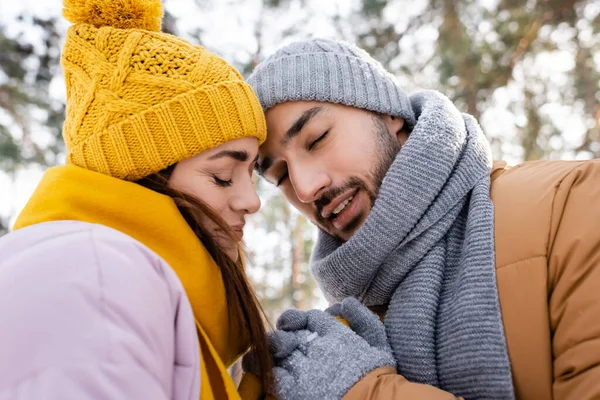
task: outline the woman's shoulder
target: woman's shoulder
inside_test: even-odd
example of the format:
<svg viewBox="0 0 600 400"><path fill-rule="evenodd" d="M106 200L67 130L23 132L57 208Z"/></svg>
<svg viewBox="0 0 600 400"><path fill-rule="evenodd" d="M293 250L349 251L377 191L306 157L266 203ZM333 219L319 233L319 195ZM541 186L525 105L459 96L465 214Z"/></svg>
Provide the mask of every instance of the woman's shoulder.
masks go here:
<svg viewBox="0 0 600 400"><path fill-rule="evenodd" d="M130 236L111 228L101 225L78 221L53 221L37 224L16 230L0 238L0 263L6 263L17 257L20 264L30 261L41 265L66 256L90 263L101 264L101 259L107 256L126 255L133 253L140 253L145 255L145 260L152 265L161 262L160 257L151 250Z"/></svg>
<svg viewBox="0 0 600 400"><path fill-rule="evenodd" d="M124 391L118 398L149 398L144 393L149 391L169 393L174 375L175 346L183 347L196 356L189 363L197 366L197 348L193 315L182 286L172 269L156 254L132 238L105 226L69 221L43 223L20 229L0 239L0 315L9 328L0 332L0 390L17 390L23 382L42 391L42 376L69 376L67 388L53 387L55 391L75 392L77 385L87 385L83 377L94 375L97 388L104 390L117 381L123 384L116 389Z"/></svg>
<svg viewBox="0 0 600 400"><path fill-rule="evenodd" d="M169 265L153 251L132 237L106 226L77 221L54 221L34 225L17 230L0 238L0 280L11 278L15 282L30 281L37 276L46 276L46 280L42 282L37 279L34 281L45 286L63 284L63 277L67 276L73 281L96 286L108 293L118 292L125 288L113 287L119 282L128 282L129 292L156 290L160 287L177 296L184 292L181 283Z"/></svg>
<svg viewBox="0 0 600 400"><path fill-rule="evenodd" d="M12 232L0 238L0 251L8 246L15 252L24 248L31 250L32 246L38 246L46 251L50 251L57 246L67 246L75 244L82 246L93 246L97 244L108 243L119 246L127 247L132 245L139 244L136 240L114 229L102 225L79 221L64 220L66 221L53 221L41 223L22 228Z"/></svg>

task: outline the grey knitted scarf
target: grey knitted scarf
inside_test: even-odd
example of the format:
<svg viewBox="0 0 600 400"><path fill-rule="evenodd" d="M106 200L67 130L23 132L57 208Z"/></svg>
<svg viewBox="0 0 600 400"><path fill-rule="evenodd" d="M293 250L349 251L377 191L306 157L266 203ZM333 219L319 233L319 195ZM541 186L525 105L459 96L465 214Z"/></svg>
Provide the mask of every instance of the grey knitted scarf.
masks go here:
<svg viewBox="0 0 600 400"><path fill-rule="evenodd" d="M433 385L465 399L514 399L514 394L497 293L494 257L493 206L489 196L490 184L491 156L487 142L475 119L468 115L462 115L448 99L437 92L424 91L410 97L417 121L409 139L392 164L382 183L377 200L364 224L345 244L321 232L313 255L312 270L328 300L338 302L347 297L356 297L368 306L389 305L384 324L401 374L410 381Z"/></svg>

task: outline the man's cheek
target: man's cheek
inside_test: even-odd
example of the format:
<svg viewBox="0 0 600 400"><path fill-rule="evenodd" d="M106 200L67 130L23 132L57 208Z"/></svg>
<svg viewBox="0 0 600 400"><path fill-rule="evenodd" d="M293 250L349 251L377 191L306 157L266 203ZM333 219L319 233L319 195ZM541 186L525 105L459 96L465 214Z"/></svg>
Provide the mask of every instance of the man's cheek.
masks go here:
<svg viewBox="0 0 600 400"><path fill-rule="evenodd" d="M286 183L284 187L280 187L280 188L282 192L287 201L298 208L303 204L298 198L292 186L290 182Z"/></svg>

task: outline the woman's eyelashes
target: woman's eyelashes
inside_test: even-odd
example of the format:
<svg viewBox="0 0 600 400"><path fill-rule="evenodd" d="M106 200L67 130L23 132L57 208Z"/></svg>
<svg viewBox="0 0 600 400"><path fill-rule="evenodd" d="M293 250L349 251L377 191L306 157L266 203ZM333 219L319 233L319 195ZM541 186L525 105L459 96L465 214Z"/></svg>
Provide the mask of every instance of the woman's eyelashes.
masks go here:
<svg viewBox="0 0 600 400"><path fill-rule="evenodd" d="M256 165L256 161L252 161L254 162L248 163L249 162L238 163L234 166L221 169L218 170L221 172L209 172L210 176L216 185L223 187L229 187L234 184L233 179L235 176L237 180L244 181L249 176L251 180ZM218 175L224 176L223 175L232 177L229 179L224 179ZM243 171L247 168L247 175L244 175Z"/></svg>
<svg viewBox="0 0 600 400"><path fill-rule="evenodd" d="M213 173L213 176L212 176L215 183L216 184L219 186L224 187L230 187L233 183L234 182L230 179L231 180L225 180L221 179L215 175Z"/></svg>

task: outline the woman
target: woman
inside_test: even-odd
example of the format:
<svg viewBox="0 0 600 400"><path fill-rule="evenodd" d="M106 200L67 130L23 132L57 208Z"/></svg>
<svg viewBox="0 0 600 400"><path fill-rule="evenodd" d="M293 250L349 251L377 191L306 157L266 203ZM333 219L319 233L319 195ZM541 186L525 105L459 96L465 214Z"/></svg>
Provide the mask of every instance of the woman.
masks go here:
<svg viewBox="0 0 600 400"><path fill-rule="evenodd" d="M62 57L67 89L67 113L63 134L68 152L67 165L49 169L15 224L15 231L0 240L0 399L211 399L240 398L226 370L251 345L259 355L263 385L271 385L271 368L261 309L247 281L238 249L243 233L245 216L258 210L260 202L252 185L252 173L259 145L265 139L265 124L259 103L238 72L219 57L175 37L160 32L162 12L160 0L65 0L64 16L75 24L68 31Z"/></svg>

